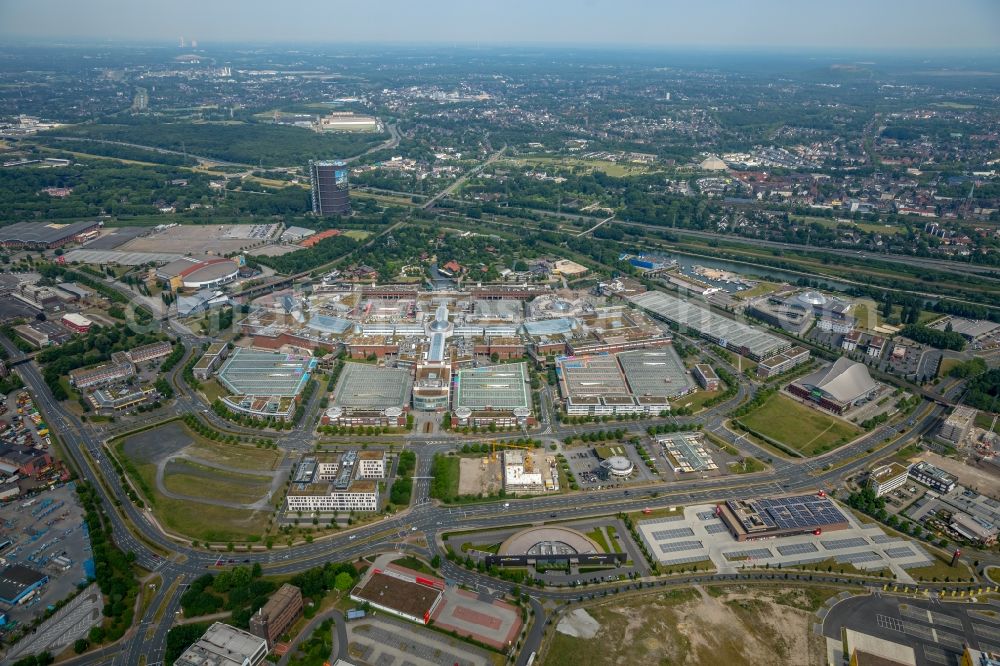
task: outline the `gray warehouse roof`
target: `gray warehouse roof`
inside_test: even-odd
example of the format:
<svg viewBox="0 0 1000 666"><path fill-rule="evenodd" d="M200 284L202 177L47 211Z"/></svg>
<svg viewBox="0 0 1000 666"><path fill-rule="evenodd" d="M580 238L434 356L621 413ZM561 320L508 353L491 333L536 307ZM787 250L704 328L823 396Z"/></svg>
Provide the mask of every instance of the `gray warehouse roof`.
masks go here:
<svg viewBox="0 0 1000 666"><path fill-rule="evenodd" d="M24 222L10 225L0 228L0 242L41 243L53 243L73 236L98 226L99 222L95 221L82 221L64 224L33 222Z"/></svg>
<svg viewBox="0 0 1000 666"><path fill-rule="evenodd" d="M696 330L702 335L724 346L746 348L751 354L760 358L765 358L788 348L791 344L763 330L728 318L684 300L656 291L649 291L644 293L630 296L629 300L644 309L673 323Z"/></svg>
<svg viewBox="0 0 1000 666"><path fill-rule="evenodd" d="M455 408L467 407L475 411L487 408L498 409L515 409L519 407L531 408L531 399L528 391L526 367L524 363L515 363L502 365L465 369L459 371L456 381L456 391Z"/></svg>
<svg viewBox="0 0 1000 666"><path fill-rule="evenodd" d="M404 407L408 402L408 397L412 381L410 371L393 368L381 368L359 363L345 363L335 390L333 403L337 406L352 409L363 409L380 410L392 407Z"/></svg>

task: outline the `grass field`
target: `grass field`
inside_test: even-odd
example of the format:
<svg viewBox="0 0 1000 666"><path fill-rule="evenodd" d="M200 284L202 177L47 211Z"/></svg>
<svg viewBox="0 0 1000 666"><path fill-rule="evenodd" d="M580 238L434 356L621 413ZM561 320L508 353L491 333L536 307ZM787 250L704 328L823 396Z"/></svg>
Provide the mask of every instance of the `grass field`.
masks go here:
<svg viewBox="0 0 1000 666"><path fill-rule="evenodd" d="M178 420L116 442L115 451L135 483L149 502L157 520L169 530L190 538L205 542L252 541L258 540L269 523L271 512L222 507L202 502L172 499L158 490L156 483L157 462L163 458L171 458L182 451L205 461L249 470L273 469L281 457L281 452L242 445L227 445L202 439L194 435ZM267 491L269 479L263 476L222 471L180 459L168 463L164 482L169 491L209 499L226 499L249 502L257 501ZM175 473L170 475L171 466Z"/></svg>
<svg viewBox="0 0 1000 666"><path fill-rule="evenodd" d="M392 561L394 564L416 571L430 575L437 575L435 571L427 564L413 556L406 556Z"/></svg>
<svg viewBox="0 0 1000 666"><path fill-rule="evenodd" d="M951 369L961 364L961 359L953 358L943 358L941 361L938 373L939 377L947 376Z"/></svg>
<svg viewBox="0 0 1000 666"><path fill-rule="evenodd" d="M227 444L196 438L186 451L190 455L204 461L250 471L272 471L277 467L281 460L283 454L280 450L258 448L242 444Z"/></svg>
<svg viewBox="0 0 1000 666"><path fill-rule="evenodd" d="M975 419L975 425L986 430L990 430L992 425L992 431L996 433L1000 434L1000 418L995 418L992 413L984 412L979 412Z"/></svg>
<svg viewBox="0 0 1000 666"><path fill-rule="evenodd" d="M349 230L344 232L344 235L355 240L361 241L371 236L371 232L366 231L362 230Z"/></svg>
<svg viewBox="0 0 1000 666"><path fill-rule="evenodd" d="M713 391L701 390L677 399L672 406L675 408L690 408L696 412L703 408L704 403L722 393L722 389Z"/></svg>
<svg viewBox="0 0 1000 666"><path fill-rule="evenodd" d="M445 501L452 501L458 493L460 474L460 459L455 456L446 456L438 454L434 459L431 473L434 478L431 483L430 496Z"/></svg>
<svg viewBox="0 0 1000 666"><path fill-rule="evenodd" d="M150 463L135 466L147 487L153 489L154 514L166 528L181 535L205 542L220 542L257 540L266 528L270 518L270 511L258 511L234 509L197 502L172 499L157 492L155 483L156 467Z"/></svg>
<svg viewBox="0 0 1000 666"><path fill-rule="evenodd" d="M951 581L955 581L960 578L968 578L971 574L967 564L961 561L955 568L950 566L950 558L947 558L935 550L927 549L933 560L933 564L925 567L908 569L907 571L916 581L943 581L948 577Z"/></svg>
<svg viewBox="0 0 1000 666"><path fill-rule="evenodd" d="M270 478L246 474L239 474L216 469L186 460L175 460L168 463L164 476L164 485L169 491L188 496L213 500L233 501L250 504L262 498L270 487Z"/></svg>
<svg viewBox="0 0 1000 666"><path fill-rule="evenodd" d="M743 424L764 436L769 437L807 456L818 455L850 441L861 433L860 429L852 424L802 404L783 394L775 393L761 407L740 419Z"/></svg>
<svg viewBox="0 0 1000 666"><path fill-rule="evenodd" d="M736 474L747 474L762 471L766 469L766 465L762 462L751 456L744 456L744 464L740 464L736 462L729 463L729 472Z"/></svg>
<svg viewBox="0 0 1000 666"><path fill-rule="evenodd" d="M620 164L615 162L600 160L588 160L565 157L530 157L516 161L524 164L544 166L551 166L571 169L577 167L581 167L586 169L602 171L609 176L616 177L622 177L632 175L640 175L649 173L650 169L644 166L628 164Z"/></svg>
<svg viewBox="0 0 1000 666"><path fill-rule="evenodd" d="M602 529L599 527L591 531L586 533L586 536L590 538L599 545L604 553L612 552L608 545L607 540Z"/></svg>
<svg viewBox="0 0 1000 666"><path fill-rule="evenodd" d="M776 289L777 285L776 283L764 281L760 281L757 285L750 289L738 292L732 295L739 300L745 300L759 297L772 292Z"/></svg>
<svg viewBox="0 0 1000 666"><path fill-rule="evenodd" d="M201 391L210 405L216 400L229 395L231 393L221 385L214 377L208 380L201 382L200 392Z"/></svg>

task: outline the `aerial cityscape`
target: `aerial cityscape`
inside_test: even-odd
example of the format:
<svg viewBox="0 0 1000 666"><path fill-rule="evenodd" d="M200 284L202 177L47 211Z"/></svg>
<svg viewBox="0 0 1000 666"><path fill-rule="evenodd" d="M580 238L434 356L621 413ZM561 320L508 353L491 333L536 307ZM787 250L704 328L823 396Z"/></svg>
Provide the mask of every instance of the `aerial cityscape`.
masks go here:
<svg viewBox="0 0 1000 666"><path fill-rule="evenodd" d="M205 4L9 0L0 4L0 664L18 666L601 666L606 665L1000 666L1000 5L978 0L816 4L718 2L711 8L627 0L614 7L565 0L485 6L448 0L354 6L306 0L296 8L253 1Z"/></svg>

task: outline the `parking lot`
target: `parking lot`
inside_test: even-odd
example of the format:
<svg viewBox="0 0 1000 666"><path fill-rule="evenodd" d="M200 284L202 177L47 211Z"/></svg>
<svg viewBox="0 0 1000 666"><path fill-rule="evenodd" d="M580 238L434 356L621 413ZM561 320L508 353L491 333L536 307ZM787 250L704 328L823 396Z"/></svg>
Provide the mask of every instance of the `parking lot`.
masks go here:
<svg viewBox="0 0 1000 666"><path fill-rule="evenodd" d="M918 543L903 538L887 535L877 525L858 523L850 514L844 514L850 527L817 535L811 533L773 538L762 541L738 542L715 514L715 505L707 504L686 507L675 515L639 521L637 527L650 552L664 565L679 565L710 560L720 573L732 573L749 566L787 567L824 561L830 559L866 570L890 569L902 582L911 580L905 569L929 565L933 561Z"/></svg>
<svg viewBox="0 0 1000 666"><path fill-rule="evenodd" d="M1000 650L1000 621L996 617L994 607L983 604L957 603L944 603L934 600L918 600L877 593L839 601L824 618L823 633L833 647L841 642L841 628L847 628L913 647L918 666L932 665L957 666L965 643L982 650Z"/></svg>
<svg viewBox="0 0 1000 666"><path fill-rule="evenodd" d="M78 502L73 482L60 487L42 492L29 499L18 498L0 507L0 542L11 542L0 554L6 565L20 564L48 575L49 580L29 602L12 607L3 607L10 621L25 623L42 614L48 605L58 602L74 591L79 583L86 580L85 563L91 559L91 547L83 521L83 511ZM69 561L68 567L56 561L59 556Z"/></svg>
<svg viewBox="0 0 1000 666"><path fill-rule="evenodd" d="M381 666L438 666L445 664L460 666L487 666L493 662L489 653L459 640L392 617L384 613L368 617L360 621L348 623L347 627L350 656L365 663Z"/></svg>
<svg viewBox="0 0 1000 666"><path fill-rule="evenodd" d="M628 477L610 477L600 466L601 460L595 451L595 445L579 445L565 448L564 454L580 488L593 490L618 487L639 483L661 480L666 470L661 459L656 462L661 475L654 475L646 466L633 445L624 443L616 443L611 446L622 449L625 455L633 464L634 472Z"/></svg>
<svg viewBox="0 0 1000 666"><path fill-rule="evenodd" d="M886 502L886 511L892 514L896 514L903 510L923 495L924 491L924 487L914 484L907 484L885 496Z"/></svg>

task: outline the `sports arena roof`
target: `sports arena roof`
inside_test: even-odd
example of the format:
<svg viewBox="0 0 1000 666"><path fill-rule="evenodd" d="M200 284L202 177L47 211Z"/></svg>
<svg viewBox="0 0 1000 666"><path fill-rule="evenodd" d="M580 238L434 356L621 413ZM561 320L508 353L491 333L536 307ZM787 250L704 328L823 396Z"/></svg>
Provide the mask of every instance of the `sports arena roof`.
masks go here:
<svg viewBox="0 0 1000 666"><path fill-rule="evenodd" d="M878 385L871 377L866 366L860 363L855 362L845 357L841 357L832 365L804 377L795 383L807 388L819 390L841 403L849 403L866 394L876 389Z"/></svg>

